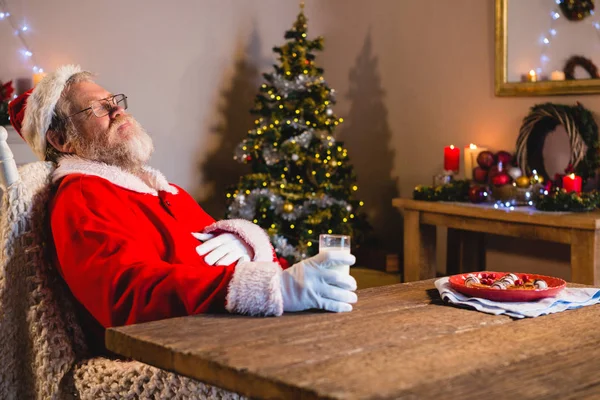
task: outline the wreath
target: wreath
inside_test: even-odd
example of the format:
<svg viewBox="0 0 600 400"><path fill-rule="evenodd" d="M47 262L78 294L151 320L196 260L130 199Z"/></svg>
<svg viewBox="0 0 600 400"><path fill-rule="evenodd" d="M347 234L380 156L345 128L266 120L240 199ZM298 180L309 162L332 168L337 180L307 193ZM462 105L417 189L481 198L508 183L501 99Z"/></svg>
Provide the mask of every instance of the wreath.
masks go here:
<svg viewBox="0 0 600 400"><path fill-rule="evenodd" d="M563 70L565 74L565 80L575 80L574 73L575 67L580 66L585 69L588 74L589 74L591 79L596 79L600 78L598 74L598 69L594 63L589 59L582 56L573 56L568 59Z"/></svg>
<svg viewBox="0 0 600 400"><path fill-rule="evenodd" d="M527 172L535 170L548 180L549 177L545 169L543 155L543 148L546 136L559 125L564 126L570 141L571 153L569 166L572 171L581 177L584 181L595 176L596 170L600 165L598 127L591 112L578 103L574 106L546 103L533 106L529 115L524 118L516 144L516 159L522 171Z"/></svg>
<svg viewBox="0 0 600 400"><path fill-rule="evenodd" d="M595 7L593 0L559 0L559 4L562 12L565 17L571 21L579 21L591 15Z"/></svg>

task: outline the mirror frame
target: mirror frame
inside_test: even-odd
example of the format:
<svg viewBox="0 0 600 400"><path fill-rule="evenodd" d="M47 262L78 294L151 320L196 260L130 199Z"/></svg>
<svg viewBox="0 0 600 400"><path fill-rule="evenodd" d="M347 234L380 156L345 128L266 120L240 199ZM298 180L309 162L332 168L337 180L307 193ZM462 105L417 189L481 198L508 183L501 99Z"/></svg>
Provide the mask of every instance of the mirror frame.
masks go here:
<svg viewBox="0 0 600 400"><path fill-rule="evenodd" d="M508 0L495 0L495 92L496 96L535 96L554 95L587 94L600 93L600 79L591 79L556 81L520 82L507 82L508 61L507 42L507 14Z"/></svg>

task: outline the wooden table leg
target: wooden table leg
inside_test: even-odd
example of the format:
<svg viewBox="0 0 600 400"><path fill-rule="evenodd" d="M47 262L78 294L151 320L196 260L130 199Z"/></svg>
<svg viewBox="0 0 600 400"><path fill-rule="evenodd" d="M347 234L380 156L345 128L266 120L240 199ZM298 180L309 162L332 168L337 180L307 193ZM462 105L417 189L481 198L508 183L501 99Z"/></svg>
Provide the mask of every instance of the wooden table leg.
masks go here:
<svg viewBox="0 0 600 400"><path fill-rule="evenodd" d="M592 285L596 286L600 284L600 261L599 257L600 253L600 235L597 231L589 230L578 230L574 229L571 233L571 282Z"/></svg>
<svg viewBox="0 0 600 400"><path fill-rule="evenodd" d="M448 228L447 245L447 254L446 271L447 275L485 270L485 234L479 232L469 231L451 228Z"/></svg>
<svg viewBox="0 0 600 400"><path fill-rule="evenodd" d="M426 279L434 278L436 274L435 253L435 226L420 224L420 215L419 211L406 210L404 213L404 281L408 282Z"/></svg>
<svg viewBox="0 0 600 400"><path fill-rule="evenodd" d="M453 275L457 274L461 272L462 256L462 248L461 244L462 238L462 231L458 229L452 228L447 228L447 235L446 266L446 275Z"/></svg>
<svg viewBox="0 0 600 400"><path fill-rule="evenodd" d="M486 269L485 235L484 233L469 231L463 231L462 240L462 262L461 264L463 272L469 272L482 271Z"/></svg>

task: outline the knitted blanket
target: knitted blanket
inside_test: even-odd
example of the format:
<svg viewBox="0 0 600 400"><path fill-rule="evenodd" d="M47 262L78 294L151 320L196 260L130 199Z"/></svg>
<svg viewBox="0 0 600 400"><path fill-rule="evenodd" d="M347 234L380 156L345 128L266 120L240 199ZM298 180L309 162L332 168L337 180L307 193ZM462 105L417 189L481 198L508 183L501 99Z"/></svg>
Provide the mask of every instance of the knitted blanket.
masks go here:
<svg viewBox="0 0 600 400"><path fill-rule="evenodd" d="M66 285L52 265L47 252L51 238L47 224L47 205L51 190L50 179L55 164L47 162L35 162L19 168L21 179L6 189L2 197L0 232L0 399L66 399L70 398L95 399L240 399L240 395L137 362L116 360L99 357L89 358L82 330L78 324Z"/></svg>

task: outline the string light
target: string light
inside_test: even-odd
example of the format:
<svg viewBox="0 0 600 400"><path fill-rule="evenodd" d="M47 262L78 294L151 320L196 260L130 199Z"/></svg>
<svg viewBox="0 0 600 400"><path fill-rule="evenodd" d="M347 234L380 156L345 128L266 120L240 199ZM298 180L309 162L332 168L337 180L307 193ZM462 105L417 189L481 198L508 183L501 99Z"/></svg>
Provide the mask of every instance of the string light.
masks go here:
<svg viewBox="0 0 600 400"><path fill-rule="evenodd" d="M44 72L43 68L40 68L38 63L35 58L30 46L29 46L25 37L24 33L29 31L30 27L26 24L24 24L19 27L14 21L12 15L9 11L7 5L6 0L0 0L0 20L8 22L12 29L15 33L15 35L20 41L22 45L21 54L32 61L34 65L32 69L34 73L39 74Z"/></svg>
<svg viewBox="0 0 600 400"><path fill-rule="evenodd" d="M558 31L554 26L555 22L561 18L561 15L558 9L553 8L550 13L551 18L550 23L550 27L547 34L542 34L541 39L542 48L540 57L541 67L536 68L536 72L541 75L546 65L551 59L546 55L547 50L548 51L554 37L558 35ZM594 20L591 24L595 29L600 38L600 22ZM566 0L555 0L555 5L560 5ZM594 11L590 10L590 15L594 15Z"/></svg>

